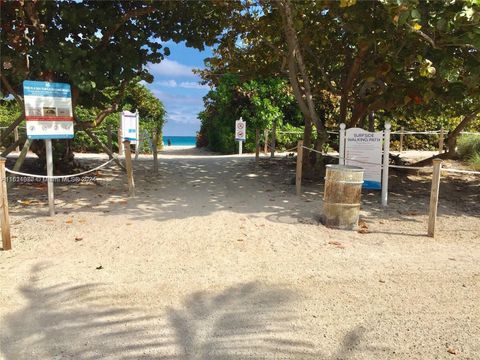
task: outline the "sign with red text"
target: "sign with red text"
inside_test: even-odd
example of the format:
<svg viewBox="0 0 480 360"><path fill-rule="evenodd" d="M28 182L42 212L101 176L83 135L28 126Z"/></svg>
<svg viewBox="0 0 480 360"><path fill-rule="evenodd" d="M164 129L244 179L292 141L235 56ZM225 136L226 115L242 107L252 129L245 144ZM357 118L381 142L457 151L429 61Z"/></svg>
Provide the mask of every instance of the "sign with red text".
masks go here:
<svg viewBox="0 0 480 360"><path fill-rule="evenodd" d="M65 83L57 83L41 81L33 81L27 80L23 82L27 137L30 139L70 139L74 137L73 116L70 85Z"/></svg>

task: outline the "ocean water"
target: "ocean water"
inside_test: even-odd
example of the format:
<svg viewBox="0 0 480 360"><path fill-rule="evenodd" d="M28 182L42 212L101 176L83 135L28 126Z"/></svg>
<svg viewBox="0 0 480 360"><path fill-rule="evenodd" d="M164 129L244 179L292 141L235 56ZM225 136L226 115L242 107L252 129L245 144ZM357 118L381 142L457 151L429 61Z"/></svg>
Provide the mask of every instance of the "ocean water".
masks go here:
<svg viewBox="0 0 480 360"><path fill-rule="evenodd" d="M163 136L163 140L164 146L168 146L168 140L170 140L172 146L195 146L196 144L196 137L194 136Z"/></svg>

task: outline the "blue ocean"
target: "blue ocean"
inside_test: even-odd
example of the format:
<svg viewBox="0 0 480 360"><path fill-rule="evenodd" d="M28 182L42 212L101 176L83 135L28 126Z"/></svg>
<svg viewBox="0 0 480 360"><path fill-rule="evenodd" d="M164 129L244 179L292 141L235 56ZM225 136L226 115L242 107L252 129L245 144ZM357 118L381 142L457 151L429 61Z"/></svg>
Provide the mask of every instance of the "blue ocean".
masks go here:
<svg viewBox="0 0 480 360"><path fill-rule="evenodd" d="M168 146L168 140L170 140L172 146L195 146L196 144L196 137L194 136L163 136L163 140L164 146Z"/></svg>

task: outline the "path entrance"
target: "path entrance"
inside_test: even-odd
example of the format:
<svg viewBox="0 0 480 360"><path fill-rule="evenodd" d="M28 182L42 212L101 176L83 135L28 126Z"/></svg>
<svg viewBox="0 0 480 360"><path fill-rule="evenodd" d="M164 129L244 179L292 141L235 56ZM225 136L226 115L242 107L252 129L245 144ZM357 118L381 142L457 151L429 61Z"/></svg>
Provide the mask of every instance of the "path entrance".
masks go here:
<svg viewBox="0 0 480 360"><path fill-rule="evenodd" d="M33 202L39 190L23 188L12 194L12 232L16 237L14 250L0 253L0 358L11 359L320 359L405 359L430 357L447 358L447 345L457 348L466 359L480 352L478 341L480 337L478 302L480 265L480 233L476 215L465 216L459 225L458 218L443 213L440 226L455 230L455 238L445 231L434 241L423 235L426 215L400 214L399 198L392 194L391 208L380 218L377 202L365 195L364 213L367 217L369 234L324 229L316 220L321 208L321 187L306 183L303 197L294 196L293 163L264 159L256 168L252 156L217 156L195 150L164 151L159 157L159 174L155 179L151 173L151 158L141 157L136 166L137 198L125 198L125 177L115 170L102 173L98 185L85 184L58 186L58 214L53 218L45 217L45 198L40 205ZM417 195L416 204L429 200Z"/></svg>

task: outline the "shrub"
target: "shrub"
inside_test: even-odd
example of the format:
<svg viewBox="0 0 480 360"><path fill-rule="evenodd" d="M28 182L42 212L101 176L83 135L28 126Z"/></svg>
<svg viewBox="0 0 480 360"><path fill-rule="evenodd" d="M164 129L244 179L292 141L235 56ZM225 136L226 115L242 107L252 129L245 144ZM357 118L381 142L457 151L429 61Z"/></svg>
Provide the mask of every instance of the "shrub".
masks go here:
<svg viewBox="0 0 480 360"><path fill-rule="evenodd" d="M457 150L459 155L462 159L466 161L476 170L480 170L480 136L476 135L464 135L459 138L457 144Z"/></svg>

